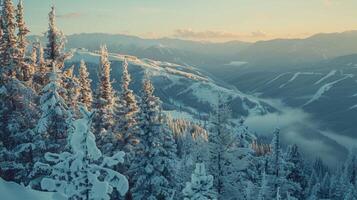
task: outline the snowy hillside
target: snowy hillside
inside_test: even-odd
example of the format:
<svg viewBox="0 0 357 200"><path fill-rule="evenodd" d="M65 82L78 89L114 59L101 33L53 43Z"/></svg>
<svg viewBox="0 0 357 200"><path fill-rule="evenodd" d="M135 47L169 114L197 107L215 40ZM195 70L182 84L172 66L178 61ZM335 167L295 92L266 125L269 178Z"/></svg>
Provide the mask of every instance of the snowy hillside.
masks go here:
<svg viewBox="0 0 357 200"><path fill-rule="evenodd" d="M193 67L189 67L176 64L148 59L140 59L134 56L115 54L110 54L110 59L112 63L112 76L115 80L114 87L119 89L118 81L120 80L122 62L125 56L130 66L129 70L134 78L133 87L135 91L139 90L141 85L140 81L143 76L149 76L152 80L155 86L157 94L164 103L165 110L169 111L173 117L182 117L192 119L198 119L209 114L217 104L219 95L226 99L231 108L234 112L237 119L241 115L246 116L250 114L260 115L276 111L273 107L258 98L245 94L235 89L218 83L204 73ZM86 61L95 87L97 79L97 68L99 61L99 54L82 49L77 49L73 51L73 57L67 62L68 66L74 65L77 66L81 59Z"/></svg>
<svg viewBox="0 0 357 200"><path fill-rule="evenodd" d="M67 199L65 198L60 195L56 193L48 192L42 192L30 189L13 182L7 182L0 178L0 199L9 200L63 200Z"/></svg>

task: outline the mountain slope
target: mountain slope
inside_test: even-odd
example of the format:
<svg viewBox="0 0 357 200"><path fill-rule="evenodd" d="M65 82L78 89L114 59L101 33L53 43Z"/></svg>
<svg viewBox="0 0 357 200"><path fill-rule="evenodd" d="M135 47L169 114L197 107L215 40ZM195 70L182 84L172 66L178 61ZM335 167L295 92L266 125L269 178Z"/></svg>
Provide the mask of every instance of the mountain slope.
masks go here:
<svg viewBox="0 0 357 200"><path fill-rule="evenodd" d="M246 116L250 114L257 114L262 115L277 110L260 99L242 93L236 90L217 83L208 76L195 68L170 63L166 62L156 61L149 59L142 59L132 56L126 56L118 54L110 54L110 60L112 64L112 78L116 80L113 87L120 91L121 65L125 56L130 66L130 72L133 77L132 89L138 94L141 88L141 81L145 75L151 78L156 89L156 93L164 103L165 109L170 110L174 112L181 111L197 119L208 115L217 104L219 94L227 101L234 112L237 119L241 115ZM94 87L97 81L97 69L99 61L99 55L82 49L73 51L73 57L67 63L70 67L73 63L76 67L81 59L86 60L93 82Z"/></svg>
<svg viewBox="0 0 357 200"><path fill-rule="evenodd" d="M314 64L306 65L297 69L291 69L287 68L268 72L264 70L255 69L241 68L235 72L235 76L231 76L232 72L221 73L223 79L225 73L229 78L225 77L228 82L235 85L244 92L257 95L263 98L273 98L280 99L289 106L296 108L301 108L310 113L324 126L326 130L331 130L336 132L340 135L357 138L355 133L357 129L351 120L357 118L357 55L344 56Z"/></svg>

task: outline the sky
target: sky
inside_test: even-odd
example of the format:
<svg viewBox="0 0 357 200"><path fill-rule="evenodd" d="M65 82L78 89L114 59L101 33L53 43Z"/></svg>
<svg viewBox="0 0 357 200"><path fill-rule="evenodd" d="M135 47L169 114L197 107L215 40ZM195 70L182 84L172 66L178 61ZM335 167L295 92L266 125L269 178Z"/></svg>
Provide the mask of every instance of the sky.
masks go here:
<svg viewBox="0 0 357 200"><path fill-rule="evenodd" d="M25 0L25 17L32 34L41 34L47 30L47 14L52 4L56 4L59 28L63 30L65 34L84 33L105 33L134 35L146 38L168 37L204 41L227 41L231 40L254 41L278 38L303 38L317 33L340 32L351 30L357 30L357 0L352 0Z"/></svg>

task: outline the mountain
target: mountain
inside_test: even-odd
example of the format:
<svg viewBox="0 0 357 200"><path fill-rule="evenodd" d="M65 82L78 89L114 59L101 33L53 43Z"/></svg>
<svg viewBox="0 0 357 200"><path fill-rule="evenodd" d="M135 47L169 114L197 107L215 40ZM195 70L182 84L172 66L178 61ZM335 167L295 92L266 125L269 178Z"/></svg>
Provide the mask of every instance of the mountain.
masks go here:
<svg viewBox="0 0 357 200"><path fill-rule="evenodd" d="M313 64L307 64L297 69L288 67L269 71L258 68L250 68L246 67L234 68L232 67L220 73L219 77L234 85L242 91L246 93L264 98L280 99L287 105L296 108L300 108L312 115L314 119L319 121L326 131L333 131L340 136L345 136L349 138L357 139L356 133L357 128L354 124L353 119L357 118L357 53L351 55L343 56Z"/></svg>
<svg viewBox="0 0 357 200"><path fill-rule="evenodd" d="M125 56L130 66L130 72L133 78L132 89L139 95L142 82L144 76L150 77L156 89L156 94L163 101L165 110L170 111L172 115L180 115L189 116L189 118L198 120L209 115L213 110L217 103L219 94L226 100L235 114L235 118L252 114L263 115L277 110L263 101L257 98L245 94L233 88L221 84L215 81L203 72L193 67L186 66L165 62L148 59L140 59L134 56L111 53L110 58L112 66L112 78L115 80L113 85L115 89L120 90L120 83L122 71L122 62ZM73 57L67 61L67 66L78 66L81 59L85 60L88 66L92 81L95 88L97 81L97 71L99 63L99 54L82 49L77 49L72 51Z"/></svg>
<svg viewBox="0 0 357 200"><path fill-rule="evenodd" d="M140 58L146 58L181 64L181 65L194 66L216 73L215 70L232 63L246 62L249 67L269 69L282 68L298 68L308 63L316 63L340 56L357 53L357 46L353 44L357 39L357 31L349 31L339 33L323 33L314 35L304 39L277 39L252 43L237 41L233 41L220 43L193 41L169 38L150 39L146 39L134 36L116 34L94 33L89 33L75 34L67 36L67 49L78 48L87 48L91 51L97 50L100 45L106 44L111 52L116 53L134 55ZM34 41L38 38L45 41L43 37L33 36L29 36L30 41Z"/></svg>
<svg viewBox="0 0 357 200"><path fill-rule="evenodd" d="M252 66L258 66L264 68L291 67L295 66L300 67L304 64L318 62L349 54L357 53L357 45L353 42L357 40L357 31L346 31L348 32L336 33L327 33L317 34L304 39L279 39L267 41L259 41L242 50L237 56L238 60L242 60L247 62Z"/></svg>
<svg viewBox="0 0 357 200"><path fill-rule="evenodd" d="M146 58L177 63L184 65L202 65L213 62L214 63L218 61L225 62L220 60L230 60L229 57L233 57L244 48L250 45L251 43L236 41L221 43L201 42L168 38L152 39L144 39L139 37L126 35L116 34L92 33L83 33L81 34L76 34L67 36L67 43L66 48L70 49L79 47L91 50L92 51L97 50L100 45L106 44L109 51L115 53L135 55L141 58ZM45 43L45 38L37 36L30 36L28 40L33 41L39 40Z"/></svg>

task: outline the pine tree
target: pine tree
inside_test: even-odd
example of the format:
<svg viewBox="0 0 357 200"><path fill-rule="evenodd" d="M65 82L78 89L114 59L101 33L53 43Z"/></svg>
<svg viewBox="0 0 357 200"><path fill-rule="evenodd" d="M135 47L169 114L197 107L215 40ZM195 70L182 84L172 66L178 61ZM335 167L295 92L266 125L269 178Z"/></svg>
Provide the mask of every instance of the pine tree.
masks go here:
<svg viewBox="0 0 357 200"><path fill-rule="evenodd" d="M87 70L87 67L84 61L85 60L81 60L79 71L79 79L80 89L79 102L81 102L86 108L86 109L90 111L92 108L93 97L92 96L91 81L89 78L89 74Z"/></svg>
<svg viewBox="0 0 357 200"><path fill-rule="evenodd" d="M33 43L32 45L31 56L30 54L31 63L33 66L37 66L38 52L37 54L38 50L37 44Z"/></svg>
<svg viewBox="0 0 357 200"><path fill-rule="evenodd" d="M5 67L3 74L7 75L3 78L9 77L8 76L13 77L16 75L17 67L18 52L17 43L17 39L15 33L16 26L15 17L15 11L14 6L12 0L3 0L2 5L2 25L3 35L1 39L2 50L1 53L1 66Z"/></svg>
<svg viewBox="0 0 357 200"><path fill-rule="evenodd" d="M328 199L330 196L329 197L330 185L330 178L329 173L326 173L321 183L321 188L319 196L324 199Z"/></svg>
<svg viewBox="0 0 357 200"><path fill-rule="evenodd" d="M314 185L312 189L312 191L308 199L309 200L318 200L320 199L319 195L321 187L320 188L320 183L318 183Z"/></svg>
<svg viewBox="0 0 357 200"><path fill-rule="evenodd" d="M270 157L271 163L270 169L270 173L278 177L280 176L282 165L282 154L280 144L280 130L278 129L277 128L274 132L272 141L271 145L272 151L272 153Z"/></svg>
<svg viewBox="0 0 357 200"><path fill-rule="evenodd" d="M134 156L134 150L135 146L138 142L138 133L137 114L139 110L136 100L135 96L132 90L129 89L129 84L130 86L131 79L130 75L128 71L128 64L125 58L123 64L122 83L121 92L118 105L116 111L117 124L115 128L115 132L120 141L124 151L128 153L129 159Z"/></svg>
<svg viewBox="0 0 357 200"><path fill-rule="evenodd" d="M313 164L313 168L315 171L317 177L319 181L322 181L323 178L328 171L328 167L324 164L323 160L319 157L317 158L316 158Z"/></svg>
<svg viewBox="0 0 357 200"><path fill-rule="evenodd" d="M349 153L349 154L344 164L343 169L343 175L342 173L343 178L347 181L345 182L348 183L356 184L357 178L357 149L352 149Z"/></svg>
<svg viewBox="0 0 357 200"><path fill-rule="evenodd" d="M161 103L159 99L153 95L154 88L149 80L145 80L143 86L143 90L141 95L141 99L139 121L140 128L142 131L140 137L140 147L133 162L130 166L130 172L132 180L134 184L131 190L134 199L169 199L171 195L175 193L176 181L176 147L172 133L166 124L161 109Z"/></svg>
<svg viewBox="0 0 357 200"><path fill-rule="evenodd" d="M57 28L56 23L56 19L55 8L53 5L49 14L49 27L47 32L47 36L48 42L45 51L45 59L47 59L53 62L57 62L59 68L62 68L64 64L64 60L66 59L66 55L64 53L65 38L62 32Z"/></svg>
<svg viewBox="0 0 357 200"><path fill-rule="evenodd" d="M84 117L73 122L73 130L69 135L69 141L71 149L71 152L53 153L46 153L45 157L49 164L37 163L36 168L49 169L51 172L50 176L42 179L41 184L42 189L59 192L63 194L69 199L86 199L91 200L98 199L109 200L114 188L123 196L128 190L128 183L126 178L121 174L111 169L115 165L123 162L125 153L121 151L117 152L111 157L103 157L101 152L96 146L95 137L91 131L91 124L93 113L88 112L83 106L81 109L81 116Z"/></svg>
<svg viewBox="0 0 357 200"><path fill-rule="evenodd" d="M36 53L37 60L36 58L36 65L35 72L33 78L33 83L34 81L36 91L40 92L45 85L48 84L48 75L47 77L50 68L46 66L48 65L47 64L44 58L44 50L40 42L37 43L33 44L34 48L36 48L37 52Z"/></svg>
<svg viewBox="0 0 357 200"><path fill-rule="evenodd" d="M191 182L187 182L185 187L183 191L184 197L185 200L213 200L217 199L215 192L213 190L213 177L212 175L208 175L206 174L205 165L202 163L198 163L195 170L191 177Z"/></svg>
<svg viewBox="0 0 357 200"><path fill-rule="evenodd" d="M40 104L41 112L41 116L38 122L37 127L37 132L40 134L44 141L44 144L40 144L38 145L46 149L46 151L56 153L63 151L66 145L67 134L67 130L69 126L68 121L71 115L65 101L61 96L60 93L64 93L64 89L61 87L60 82L61 78L59 72L57 68L56 63L52 63L52 71L50 74L50 82L45 86L41 92ZM41 140L38 141L41 142Z"/></svg>
<svg viewBox="0 0 357 200"><path fill-rule="evenodd" d="M235 159L233 155L234 140L231 131L228 126L231 112L227 105L223 101L223 99L219 96L217 107L215 111L212 116L211 122L212 126L210 131L209 140L209 148L210 162L209 166L210 172L214 177L214 188L216 189L217 193L219 199L224 198L222 199L232 198L232 194L239 195L237 196L242 197L245 188L238 188L237 183L238 177L236 177L236 169L233 164ZM233 193L237 188L241 190L240 192Z"/></svg>
<svg viewBox="0 0 357 200"><path fill-rule="evenodd" d="M108 56L108 52L106 46L101 47L99 71L98 73L99 79L96 96L95 109L97 110L94 122L95 133L99 135L100 145L104 141L106 137L110 136L110 132L114 123L114 119L115 97L115 93L112 87L112 83L110 78L110 74L111 70ZM108 141L104 142L107 143Z"/></svg>
<svg viewBox="0 0 357 200"><path fill-rule="evenodd" d="M19 0L17 7L16 20L18 28L17 41L18 39L19 57L20 59L24 59L26 50L26 48L28 44L26 37L29 32L30 32L26 26L24 19L24 13L23 0Z"/></svg>
<svg viewBox="0 0 357 200"><path fill-rule="evenodd" d="M275 193L277 190L277 188L280 188L280 193L282 198L286 198L287 194L298 194L302 190L300 184L289 178L289 176L294 168L294 164L286 161L284 158L281 146L280 139L280 129L276 129L273 134L273 138L271 144L271 153L268 157L268 167L267 172L271 177L271 184L273 185Z"/></svg>
<svg viewBox="0 0 357 200"><path fill-rule="evenodd" d="M301 189L302 190L298 190L290 194L294 197L301 199L303 198L303 192L306 188L308 183L307 178L304 172L304 161L300 152L299 151L298 147L295 143L294 145L289 146L285 157L285 162L289 163L289 167L287 175L287 179L299 185Z"/></svg>
<svg viewBox="0 0 357 200"><path fill-rule="evenodd" d="M64 88L64 92L62 95L64 99L67 104L68 108L70 108L73 114L77 115L78 113L78 108L77 106L80 93L80 84L78 78L74 75L73 70L74 70L74 66L72 66L72 67L63 72L61 83L63 88Z"/></svg>
<svg viewBox="0 0 357 200"><path fill-rule="evenodd" d="M16 13L16 21L18 29L17 39L18 55L18 62L17 60L20 69L19 70L17 76L18 76L20 80L29 81L32 77L34 72L33 68L30 64L25 62L25 56L26 50L28 43L26 37L29 32L28 28L26 26L24 19L24 13L23 0L20 0L18 3Z"/></svg>
<svg viewBox="0 0 357 200"><path fill-rule="evenodd" d="M342 200L356 200L357 198L357 192L355 186L353 184L349 184L349 186L347 190L347 194L346 192L344 199Z"/></svg>
<svg viewBox="0 0 357 200"><path fill-rule="evenodd" d="M37 105L35 103L37 99L37 94L29 87L22 82L15 78L11 78L0 88L0 140L3 148L0 148L0 176L6 180L14 181L20 183L28 184L29 180L28 173L33 167L33 151L35 147L33 143L35 134L33 130L39 116Z"/></svg>

